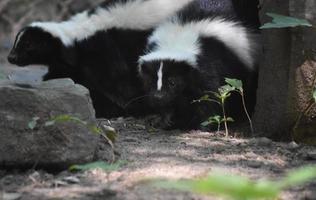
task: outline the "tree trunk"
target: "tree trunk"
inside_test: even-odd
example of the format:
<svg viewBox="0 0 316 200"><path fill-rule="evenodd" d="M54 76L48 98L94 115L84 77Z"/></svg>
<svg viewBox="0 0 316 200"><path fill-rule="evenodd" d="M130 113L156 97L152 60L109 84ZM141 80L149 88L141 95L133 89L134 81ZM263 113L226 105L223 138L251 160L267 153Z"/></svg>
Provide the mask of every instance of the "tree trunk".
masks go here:
<svg viewBox="0 0 316 200"><path fill-rule="evenodd" d="M264 53L259 72L259 82L257 98L257 105L255 111L254 119L256 132L261 135L278 139L295 139L300 141L304 138L309 137L308 142L312 136L316 139L316 110L314 105L309 112L303 115L302 119L298 124L297 128L293 133L293 128L302 112L308 105L311 100L311 93L313 85L313 81L316 74L315 53L314 53L316 46L315 28L298 27L298 28L275 29L263 30L263 37ZM261 19L263 24L272 20L265 13L270 12L302 18L308 19L312 24L316 24L315 11L316 13L316 2L313 0L304 0L300 1L292 0L266 0L261 2L263 7L260 14Z"/></svg>

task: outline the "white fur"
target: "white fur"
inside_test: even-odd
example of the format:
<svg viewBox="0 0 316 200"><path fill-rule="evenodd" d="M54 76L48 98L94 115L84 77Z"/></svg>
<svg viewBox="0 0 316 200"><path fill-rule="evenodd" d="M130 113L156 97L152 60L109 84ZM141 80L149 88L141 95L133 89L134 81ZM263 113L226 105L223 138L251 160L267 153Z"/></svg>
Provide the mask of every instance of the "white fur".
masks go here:
<svg viewBox="0 0 316 200"><path fill-rule="evenodd" d="M176 18L175 18L159 26L154 32L149 39L149 43L156 43L157 47L147 54L140 57L139 62L140 62L164 59L172 59L176 61L181 61L189 63L194 67L197 65L197 56L201 53L201 49L199 39L201 37L213 37L222 42L238 56L244 64L250 68L252 68L254 64L254 60L252 54L253 45L250 39L250 36L246 28L236 22L227 20L222 18L207 19L199 21L192 22L185 24L180 24Z"/></svg>
<svg viewBox="0 0 316 200"><path fill-rule="evenodd" d="M15 49L20 40L25 31L24 29L23 31L19 32L15 41L13 49L14 47Z"/></svg>
<svg viewBox="0 0 316 200"><path fill-rule="evenodd" d="M163 81L162 83L163 74L162 69L163 71L163 62L161 62L157 75L158 79L157 84L157 90L160 91L161 91L162 87L162 85Z"/></svg>
<svg viewBox="0 0 316 200"><path fill-rule="evenodd" d="M113 28L118 28L140 30L145 30L156 26L182 8L193 0L131 0L126 3L121 3L119 2L110 7L104 9L100 7L96 10L95 14L89 16L87 11L81 13L76 15L67 21L58 23L56 22L35 22L30 25L34 27L39 27L50 33L54 36L60 38L65 46L71 46L76 40L79 41L83 40L91 36L96 32L102 30L107 30Z"/></svg>
<svg viewBox="0 0 316 200"><path fill-rule="evenodd" d="M155 43L159 46L154 50L145 55L140 57L140 62L155 60L166 59L170 58L176 61L184 61L189 63L190 65L195 66L197 65L197 55L201 52L200 47L198 41L199 37L199 33L190 27L181 25L176 23L172 23L168 22L169 23L164 23L156 29L149 39L149 43Z"/></svg>

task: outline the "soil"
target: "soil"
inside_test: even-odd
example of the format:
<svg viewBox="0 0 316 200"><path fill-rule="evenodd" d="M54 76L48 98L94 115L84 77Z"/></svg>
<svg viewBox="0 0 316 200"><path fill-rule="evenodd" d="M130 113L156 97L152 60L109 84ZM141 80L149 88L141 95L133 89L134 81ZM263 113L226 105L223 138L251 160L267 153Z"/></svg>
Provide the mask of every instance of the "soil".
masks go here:
<svg viewBox="0 0 316 200"><path fill-rule="evenodd" d="M176 130L170 131L156 130L149 126L150 117L145 119L123 118L101 121L117 129L118 134L115 149L116 159L125 162L120 168L110 172L99 170L92 170L74 173L66 171L53 174L42 170L14 171L0 171L0 200L54 200L58 199L69 200L99 200L103 199L116 200L179 200L195 200L214 199L218 198L171 190L161 189L150 186L146 180L156 178L176 179L205 177L208 173L222 173L246 176L254 180L266 178L271 179L279 179L288 171L304 165L316 164L316 147L301 145L294 143L284 143L274 142L266 138L252 138L246 139L230 137L225 139L222 132L214 132L192 131L188 132ZM316 199L316 181L305 185L293 188L282 193L280 199L287 200L309 200ZM100 156L109 157L106 153L109 147L103 141L100 145ZM231 135L241 135L238 131ZM18 72L27 75L27 71ZM12 72L13 68L9 70L3 70ZM43 71L38 71L39 75Z"/></svg>

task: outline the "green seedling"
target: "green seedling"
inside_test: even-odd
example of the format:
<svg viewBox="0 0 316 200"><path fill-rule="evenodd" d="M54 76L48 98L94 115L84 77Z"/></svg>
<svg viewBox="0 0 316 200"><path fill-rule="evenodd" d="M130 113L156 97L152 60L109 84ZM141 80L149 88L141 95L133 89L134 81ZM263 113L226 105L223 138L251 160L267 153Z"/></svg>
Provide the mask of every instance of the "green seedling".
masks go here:
<svg viewBox="0 0 316 200"><path fill-rule="evenodd" d="M209 117L207 121L203 122L201 125L206 127L207 126L211 125L212 124L216 124L217 126L217 132L221 131L220 130L220 128L221 124L225 122L225 119L218 115L214 115L216 116ZM226 121L229 122L234 122L233 118L229 117L227 117Z"/></svg>
<svg viewBox="0 0 316 200"><path fill-rule="evenodd" d="M201 124L203 126L207 126L211 124L217 124L219 130L221 122L222 123L224 123L225 129L225 135L227 138L229 134L228 130L228 126L227 124L228 122L232 122L234 121L231 117L227 117L225 107L225 103L228 97L229 98L231 96L231 92L234 91L235 88L234 88L229 85L224 85L224 86L219 87L217 92L214 92L210 91L209 93L213 94L215 98L216 99L214 99L209 95L208 94L201 97L200 99L193 101L193 103L198 103L203 101L212 102L217 104L221 106L222 112L223 117L217 115L209 118L209 119Z"/></svg>
<svg viewBox="0 0 316 200"><path fill-rule="evenodd" d="M38 123L38 121L41 119L38 117L33 117L33 118L28 124L28 128L32 130L33 130L37 127Z"/></svg>
<svg viewBox="0 0 316 200"><path fill-rule="evenodd" d="M235 79L225 78L225 82L233 88L234 88L234 92L235 91L239 94L240 94L242 101L243 108L249 122L252 135L254 132L254 130L251 118L247 109L243 87L243 84L241 80Z"/></svg>
<svg viewBox="0 0 316 200"><path fill-rule="evenodd" d="M214 100L218 102L221 107L223 116L222 122L224 123L225 131L225 135L227 138L229 134L228 129L228 122L232 121L232 118L228 117L227 116L225 108L225 103L228 97L229 98L231 96L231 92L234 91L234 88L228 85L223 85L225 86L221 86L218 90L218 92L210 92L215 96L217 100Z"/></svg>
<svg viewBox="0 0 316 200"><path fill-rule="evenodd" d="M247 178L239 176L227 175L222 174L218 173L210 175L207 177L202 179L194 180L167 181L161 180L157 181L153 181L153 185L158 187L170 189L174 189L202 194L220 196L228 199L239 200L260 200L258 199L267 200L278 199L281 192L292 187L301 185L316 179L316 167L314 166L312 167L304 167L300 169L288 173L285 178L279 181L273 181L265 180L253 181Z"/></svg>
<svg viewBox="0 0 316 200"><path fill-rule="evenodd" d="M87 122L80 119L80 118L65 114L64 115L60 115L52 118L44 123L44 127L46 127L58 125L58 123L73 123L78 124L84 126L88 128L90 132L101 136L103 138L111 145L113 151L114 149L114 143L116 139L117 134L115 130L111 127L105 126L99 126L94 123L95 122L89 123ZM39 122L40 118L38 117L34 117L28 124L28 128L32 130L39 126ZM114 162L115 158L114 152L112 154L112 159Z"/></svg>

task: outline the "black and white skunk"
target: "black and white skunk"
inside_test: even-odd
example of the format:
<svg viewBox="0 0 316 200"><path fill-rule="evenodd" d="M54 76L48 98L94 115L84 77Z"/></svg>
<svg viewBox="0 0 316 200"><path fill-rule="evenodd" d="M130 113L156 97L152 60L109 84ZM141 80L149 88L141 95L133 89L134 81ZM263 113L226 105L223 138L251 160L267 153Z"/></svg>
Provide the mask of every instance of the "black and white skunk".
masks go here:
<svg viewBox="0 0 316 200"><path fill-rule="evenodd" d="M13 48L8 57L9 62L20 66L24 66L32 64L48 65L48 73L44 76L44 80L67 77L72 78L75 82L86 86L90 91L98 117L112 117L119 116L124 114L126 105L130 105L130 101L142 94L137 76L137 61L139 56L143 52L147 38L153 28L189 3L194 0L173 0L172 5L169 0L111 0L104 3L92 10L83 12L73 16L70 20L61 22L35 22L24 28L17 35Z"/></svg>
<svg viewBox="0 0 316 200"><path fill-rule="evenodd" d="M247 94L248 105L253 109L255 99L256 81L256 55L257 43L256 36L242 24L241 20L237 16L235 10L227 9L228 12L216 11L200 6L201 1L195 1L189 5L176 15L156 28L149 38L145 55L141 56L139 60L139 71L146 93L149 97L149 103L162 115L162 119L159 125L164 128L199 128L199 125L209 117L215 114L221 114L217 104L205 102L199 103L191 103L204 95L206 91L215 91L224 84L224 77L239 79L243 81L245 90ZM236 119L240 118L242 109L239 98L233 98L226 105L232 116Z"/></svg>

